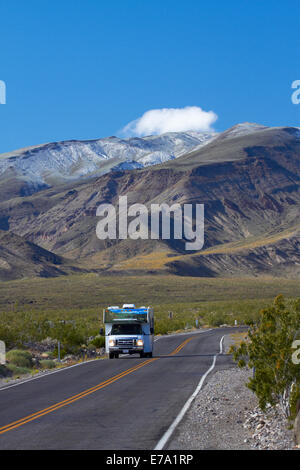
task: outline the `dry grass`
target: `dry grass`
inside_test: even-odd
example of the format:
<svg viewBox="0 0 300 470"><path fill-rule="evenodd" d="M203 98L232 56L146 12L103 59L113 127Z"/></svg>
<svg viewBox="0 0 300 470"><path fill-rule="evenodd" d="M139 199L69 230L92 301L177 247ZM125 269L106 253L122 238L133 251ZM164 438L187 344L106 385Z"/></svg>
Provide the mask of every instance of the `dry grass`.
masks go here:
<svg viewBox="0 0 300 470"><path fill-rule="evenodd" d="M274 234L270 235L264 235L260 237L252 237L246 240L235 242L225 244L204 250L197 255L222 254L230 254L245 250L250 250L276 243L284 239L296 236L299 230L299 226L298 226L291 229L287 229L279 233Z"/></svg>
<svg viewBox="0 0 300 470"><path fill-rule="evenodd" d="M226 351L227 354L232 352L232 348L235 347L239 348L238 347L242 344L240 343L249 341L249 339L247 333L248 332L238 332L236 333L230 334L227 339L226 349L225 353Z"/></svg>
<svg viewBox="0 0 300 470"><path fill-rule="evenodd" d="M139 271L146 271L153 270L162 272L166 270L166 265L173 261L185 260L186 261L191 260L196 256L206 256L214 254L233 254L243 251L247 251L277 243L284 239L296 236L300 229L299 225L283 230L277 233L265 234L261 236L253 237L239 241L218 245L196 253L180 255L170 251L159 251L144 255L138 255L130 259L124 260L113 266L113 269L120 271L128 271L132 270ZM95 261L100 265L107 265L107 260L100 255Z"/></svg>
<svg viewBox="0 0 300 470"><path fill-rule="evenodd" d="M239 332L235 333L232 333L230 336L232 340L234 345L238 347L242 342L246 342L249 340L247 332Z"/></svg>
<svg viewBox="0 0 300 470"><path fill-rule="evenodd" d="M170 252L166 251L165 252L161 251L162 252L155 252L145 255L139 255L133 258L124 261L114 265L114 269L115 268L121 271L126 270L155 270L157 271L165 269L165 265L170 262L176 259L180 259L182 257L174 255Z"/></svg>

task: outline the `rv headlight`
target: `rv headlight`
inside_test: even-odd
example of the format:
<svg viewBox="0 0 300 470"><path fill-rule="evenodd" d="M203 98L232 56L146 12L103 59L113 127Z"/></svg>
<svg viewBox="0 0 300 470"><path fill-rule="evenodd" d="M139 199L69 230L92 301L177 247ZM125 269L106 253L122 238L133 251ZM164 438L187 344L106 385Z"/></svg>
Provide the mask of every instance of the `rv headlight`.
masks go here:
<svg viewBox="0 0 300 470"><path fill-rule="evenodd" d="M143 346L144 344L143 340L142 339L138 339L136 345L139 346Z"/></svg>
<svg viewBox="0 0 300 470"><path fill-rule="evenodd" d="M110 339L109 342L109 346L114 347L116 345L116 341L114 339Z"/></svg>

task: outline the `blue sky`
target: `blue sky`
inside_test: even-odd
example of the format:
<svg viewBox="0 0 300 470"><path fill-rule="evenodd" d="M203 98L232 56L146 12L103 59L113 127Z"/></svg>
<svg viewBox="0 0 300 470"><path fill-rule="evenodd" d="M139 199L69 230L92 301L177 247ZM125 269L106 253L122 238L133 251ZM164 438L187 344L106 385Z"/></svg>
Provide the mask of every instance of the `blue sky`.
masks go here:
<svg viewBox="0 0 300 470"><path fill-rule="evenodd" d="M7 88L7 103L0 106L0 153L23 147L56 140L97 138L119 134L122 128L148 111L154 109L196 106L216 114L219 118L212 126L217 130L223 130L239 122L248 121L271 125L300 125L300 107L291 103L291 82L300 78L299 41L300 20L299 1L218 0L212 2L197 0L79 0L9 0L0 0L1 27L0 32L1 56L0 79L5 81Z"/></svg>

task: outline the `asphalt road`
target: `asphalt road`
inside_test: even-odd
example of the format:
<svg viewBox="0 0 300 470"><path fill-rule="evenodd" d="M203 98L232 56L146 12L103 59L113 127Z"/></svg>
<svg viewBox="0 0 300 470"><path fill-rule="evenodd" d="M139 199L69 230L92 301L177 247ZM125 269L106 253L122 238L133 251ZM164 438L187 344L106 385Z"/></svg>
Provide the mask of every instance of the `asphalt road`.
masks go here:
<svg viewBox="0 0 300 470"><path fill-rule="evenodd" d="M0 389L0 449L113 449L124 450L153 449L176 417L189 397L193 393L201 378L211 366L215 355L219 352L220 340L224 334L229 334L232 330L224 328L193 334L187 334L162 337L155 343L154 359L141 359L136 356L122 356L118 359L93 361L5 389ZM231 356L220 354L217 359L214 371L230 367L232 363Z"/></svg>

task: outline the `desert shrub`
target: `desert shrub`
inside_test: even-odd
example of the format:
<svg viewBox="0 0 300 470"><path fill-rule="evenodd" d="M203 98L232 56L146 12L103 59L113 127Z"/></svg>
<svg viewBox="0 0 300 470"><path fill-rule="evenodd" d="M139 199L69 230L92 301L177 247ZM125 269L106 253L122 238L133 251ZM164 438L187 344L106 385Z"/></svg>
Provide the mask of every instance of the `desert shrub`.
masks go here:
<svg viewBox="0 0 300 470"><path fill-rule="evenodd" d="M95 337L89 344L93 345L97 348L105 347L105 337L99 335Z"/></svg>
<svg viewBox="0 0 300 470"><path fill-rule="evenodd" d="M0 339L5 342L6 346L6 348L11 348L16 346L19 345L18 337L18 333L19 332L15 331L6 324L0 324Z"/></svg>
<svg viewBox="0 0 300 470"><path fill-rule="evenodd" d="M49 359L45 359L40 361L40 365L42 369L51 369L56 367L56 363L53 360Z"/></svg>
<svg viewBox="0 0 300 470"><path fill-rule="evenodd" d="M12 363L8 363L6 367L14 376L17 376L26 374L31 373L31 369L29 368L16 366L16 365Z"/></svg>
<svg viewBox="0 0 300 470"><path fill-rule="evenodd" d="M172 319L168 318L160 318L155 320L155 334L162 334L162 335L185 329L186 326L190 326L193 321L189 322L184 318L181 318L180 314L176 314Z"/></svg>
<svg viewBox="0 0 300 470"><path fill-rule="evenodd" d="M246 314L240 321L240 323L242 323L248 326L254 326L255 322L255 317L254 319L252 315L252 317L248 314Z"/></svg>
<svg viewBox="0 0 300 470"><path fill-rule="evenodd" d="M26 368L30 369L33 365L32 356L28 351L23 350L15 350L7 351L6 358L9 363L22 368Z"/></svg>
<svg viewBox="0 0 300 470"><path fill-rule="evenodd" d="M300 330L300 301L296 301L291 303L287 303L281 294L275 298L273 305L265 309L261 310L260 321L255 325L249 329L248 336L250 341L246 343L244 341L239 348L233 348L233 356L241 368L248 364L250 368L255 368L255 374L249 381L248 386L257 396L259 401L260 407L264 410L267 404L274 406L278 404L286 416L291 418L297 401L299 396L300 382L300 370L299 365L294 363L292 355L293 351L292 347L295 337Z"/></svg>
<svg viewBox="0 0 300 470"><path fill-rule="evenodd" d="M51 359L55 357L54 354L54 350L50 350L52 351L45 351L45 352L48 356L47 360L48 359Z"/></svg>
<svg viewBox="0 0 300 470"><path fill-rule="evenodd" d="M69 351L63 347L61 347L60 350L60 358L63 359L68 353L69 355ZM58 358L58 349L56 345L56 348L53 350L52 355L54 358Z"/></svg>
<svg viewBox="0 0 300 470"><path fill-rule="evenodd" d="M169 322L162 320L161 321L157 321L155 324L155 333L163 335L168 333L172 328L172 326L167 323Z"/></svg>
<svg viewBox="0 0 300 470"><path fill-rule="evenodd" d="M292 389L290 397L290 419L293 420L296 418L297 412L297 406L298 402L300 399L300 384L296 384Z"/></svg>
<svg viewBox="0 0 300 470"><path fill-rule="evenodd" d="M220 313L209 313L211 314L207 315L207 320L209 325L215 327L217 327L223 324L229 323L228 320L225 315L223 315Z"/></svg>
<svg viewBox="0 0 300 470"><path fill-rule="evenodd" d="M52 337L60 341L61 343L72 346L75 345L80 345L84 343L85 337L80 328L75 325L67 323L68 324L62 323L57 323L53 329Z"/></svg>

